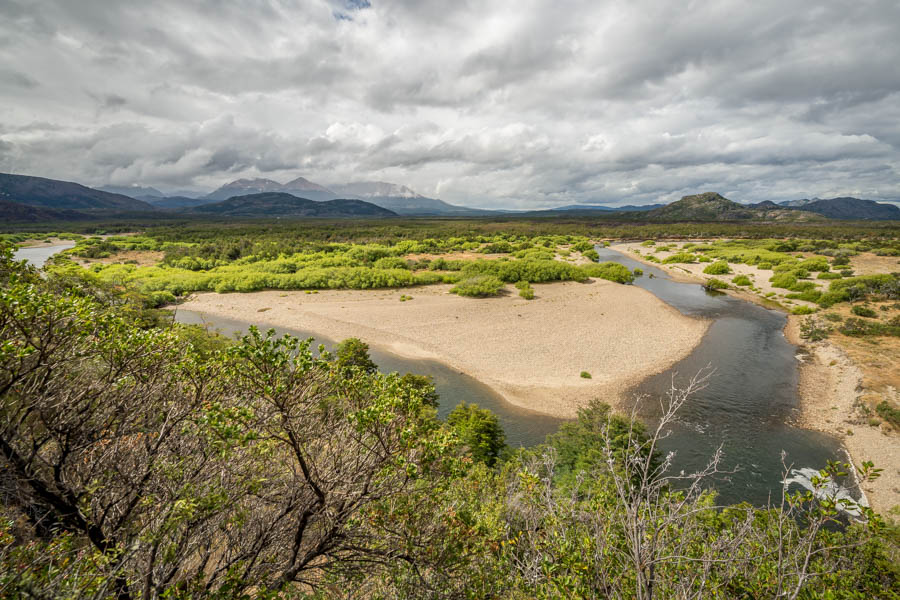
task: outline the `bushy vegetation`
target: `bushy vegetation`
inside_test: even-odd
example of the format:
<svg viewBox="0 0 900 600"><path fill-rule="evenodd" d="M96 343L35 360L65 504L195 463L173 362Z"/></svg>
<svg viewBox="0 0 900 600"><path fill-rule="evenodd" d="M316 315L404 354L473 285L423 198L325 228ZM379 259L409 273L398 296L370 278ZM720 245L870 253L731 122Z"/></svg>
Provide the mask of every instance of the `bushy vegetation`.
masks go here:
<svg viewBox="0 0 900 600"><path fill-rule="evenodd" d="M748 286L752 285L752 282L747 275L738 275L732 279L732 284L739 286Z"/></svg>
<svg viewBox="0 0 900 600"><path fill-rule="evenodd" d="M519 291L519 296L527 300L532 300L535 296L534 291L529 282L525 281L520 281L515 284L515 286Z"/></svg>
<svg viewBox="0 0 900 600"><path fill-rule="evenodd" d="M649 428L593 401L544 446L516 451L507 458L496 417L472 404L455 410L444 424L435 415L435 391L426 378L376 373L362 341L353 340L317 357L305 341L255 330L233 343L163 320L130 289L107 286L89 273L50 272L46 278L11 261L8 252L0 255L0 454L4 492L0 500L0 595L11 598L186 599L301 598L773 598L875 598L896 595L898 572L884 524L870 509L832 498L827 491L844 466L831 464L813 480L815 491L790 493L770 507L718 506L707 482L718 473L716 456L701 474L679 474L658 448L678 409L698 387L696 380L665 399L659 424ZM865 522L843 524L840 508L859 510ZM864 483L878 473L865 464L860 476Z"/></svg>
<svg viewBox="0 0 900 600"><path fill-rule="evenodd" d="M851 309L851 313L858 316L869 318L877 318L877 313L873 309L866 307L862 305L854 305Z"/></svg>
<svg viewBox="0 0 900 600"><path fill-rule="evenodd" d="M719 290L728 289L728 285L726 282L716 278L711 278L705 281L704 287L709 290Z"/></svg>
<svg viewBox="0 0 900 600"><path fill-rule="evenodd" d="M713 275L720 275L733 273L727 262L722 260L711 263L703 269L703 273Z"/></svg>
<svg viewBox="0 0 900 600"><path fill-rule="evenodd" d="M451 288L450 292L461 296L472 297L486 297L498 295L504 286L504 282L494 276L486 275L478 275L461 280L455 287Z"/></svg>

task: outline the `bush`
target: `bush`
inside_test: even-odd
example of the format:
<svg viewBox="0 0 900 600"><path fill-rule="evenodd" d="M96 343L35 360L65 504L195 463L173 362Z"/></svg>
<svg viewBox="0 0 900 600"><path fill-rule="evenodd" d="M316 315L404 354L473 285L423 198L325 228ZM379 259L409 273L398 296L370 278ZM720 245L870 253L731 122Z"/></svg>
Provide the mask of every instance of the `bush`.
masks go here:
<svg viewBox="0 0 900 600"><path fill-rule="evenodd" d="M851 312L855 315L868 318L877 318L877 313L870 308L860 305L856 305L851 308Z"/></svg>
<svg viewBox="0 0 900 600"><path fill-rule="evenodd" d="M606 262L602 263L595 263L584 265L579 268L585 277L599 278L623 284L633 282L634 276L628 268L621 264L613 262Z"/></svg>
<svg viewBox="0 0 900 600"><path fill-rule="evenodd" d="M825 319L834 322L838 322L843 320L843 319L840 314L834 313L825 313L823 316Z"/></svg>
<svg viewBox="0 0 900 600"><path fill-rule="evenodd" d="M643 275L643 271L640 267L636 267L632 272L633 276L638 277Z"/></svg>
<svg viewBox="0 0 900 600"><path fill-rule="evenodd" d="M588 379L592 379L592 377L590 373L586 371L581 371L580 376L581 378Z"/></svg>
<svg viewBox="0 0 900 600"><path fill-rule="evenodd" d="M582 252L583 256L588 259L595 262L599 261L599 255L596 250L592 249Z"/></svg>
<svg viewBox="0 0 900 600"><path fill-rule="evenodd" d="M886 421L895 427L900 427L900 409L894 408L886 400L879 403L876 407L876 412Z"/></svg>
<svg viewBox="0 0 900 600"><path fill-rule="evenodd" d="M373 268L378 269L409 269L409 265L405 259L398 257L386 257L376 260L373 265Z"/></svg>
<svg viewBox="0 0 900 600"><path fill-rule="evenodd" d="M447 416L447 424L457 435L460 441L474 460L493 466L506 448L505 435L497 417L494 413L487 409L480 408L477 404L469 404L461 401Z"/></svg>
<svg viewBox="0 0 900 600"><path fill-rule="evenodd" d="M678 252L666 258L662 261L664 264L681 263L693 263L697 262L697 258L693 253Z"/></svg>
<svg viewBox="0 0 900 600"><path fill-rule="evenodd" d="M730 274L732 271L727 262L722 260L711 263L703 269L703 273L707 274L716 275Z"/></svg>
<svg viewBox="0 0 900 600"><path fill-rule="evenodd" d="M800 323L800 337L810 341L821 341L828 337L828 336L831 331L830 327L822 324L816 319L812 317L808 317Z"/></svg>
<svg viewBox="0 0 900 600"><path fill-rule="evenodd" d="M734 277L732 281L733 284L739 286L748 286L753 284L747 275L739 275Z"/></svg>
<svg viewBox="0 0 900 600"><path fill-rule="evenodd" d="M850 264L850 260L849 256L844 255L840 255L835 257L832 261L832 266L844 266Z"/></svg>
<svg viewBox="0 0 900 600"><path fill-rule="evenodd" d="M461 296L472 297L485 297L498 295L505 283L496 277L488 275L480 275L465 279L452 288L450 292Z"/></svg>
<svg viewBox="0 0 900 600"><path fill-rule="evenodd" d="M777 273L770 278L770 282L774 288L790 289L797 284L797 278L791 273Z"/></svg>
<svg viewBox="0 0 900 600"><path fill-rule="evenodd" d="M836 272L820 272L816 279L825 280L830 280L841 279L842 275Z"/></svg>
<svg viewBox="0 0 900 600"><path fill-rule="evenodd" d="M704 286L707 290L717 290L726 289L729 287L727 283L723 281L716 278L712 278L707 280Z"/></svg>
<svg viewBox="0 0 900 600"><path fill-rule="evenodd" d="M773 264L770 262L760 262L757 264L757 268L764 270L770 270L773 268Z"/></svg>
<svg viewBox="0 0 900 600"><path fill-rule="evenodd" d="M815 313L817 309L807 306L796 306L791 312L792 314L797 315L807 315Z"/></svg>

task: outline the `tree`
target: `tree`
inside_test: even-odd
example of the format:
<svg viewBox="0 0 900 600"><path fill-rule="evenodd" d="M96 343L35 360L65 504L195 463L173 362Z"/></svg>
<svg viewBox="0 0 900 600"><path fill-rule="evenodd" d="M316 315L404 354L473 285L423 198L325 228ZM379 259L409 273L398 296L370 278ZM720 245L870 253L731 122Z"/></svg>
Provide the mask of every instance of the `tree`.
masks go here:
<svg viewBox="0 0 900 600"><path fill-rule="evenodd" d="M489 466L494 466L497 460L506 447L504 433L496 415L489 410L481 408L476 404L469 404L461 401L449 414L447 418L447 423L458 436L463 445L467 448L470 455L477 461L483 462Z"/></svg>
<svg viewBox="0 0 900 600"><path fill-rule="evenodd" d="M382 375L313 357L307 342L253 330L237 344L195 351L175 327L142 329L89 295L58 291L28 270L4 260L0 266L4 279L0 294L0 484L4 510L15 521L29 524L27 534L0 526L0 594L47 597L66 595L121 599L216 595L237 597L251 590L320 589L338 576L349 582L401 561L416 561L421 533L402 524L409 515L396 507L430 491L438 477L451 440L433 416L426 390L395 375ZM23 545L8 542L8 536L36 539L47 552L29 554Z"/></svg>
<svg viewBox="0 0 900 600"><path fill-rule="evenodd" d="M369 355L369 345L357 338L347 338L338 344L335 351L336 359L336 364L342 369L346 370L351 368L355 368L367 373L373 373L377 371L378 367L371 359Z"/></svg>

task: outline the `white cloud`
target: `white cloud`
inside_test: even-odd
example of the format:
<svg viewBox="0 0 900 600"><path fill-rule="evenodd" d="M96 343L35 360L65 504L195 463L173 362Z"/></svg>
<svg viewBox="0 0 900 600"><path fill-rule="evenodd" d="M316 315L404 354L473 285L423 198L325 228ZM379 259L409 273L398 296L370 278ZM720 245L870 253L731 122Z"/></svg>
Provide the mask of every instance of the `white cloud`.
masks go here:
<svg viewBox="0 0 900 600"><path fill-rule="evenodd" d="M724 0L699 3L505 0L489 3L397 0L362 2L287 0L259 3L32 0L8 0L0 6L0 122L0 170L68 179L95 185L136 183L164 188L211 188L242 175L286 179L300 175L325 183L367 179L395 181L458 204L526 207L576 202L642 203L713 189L742 201L850 194L900 199L900 38L895 34L900 8L894 0L793 2Z"/></svg>

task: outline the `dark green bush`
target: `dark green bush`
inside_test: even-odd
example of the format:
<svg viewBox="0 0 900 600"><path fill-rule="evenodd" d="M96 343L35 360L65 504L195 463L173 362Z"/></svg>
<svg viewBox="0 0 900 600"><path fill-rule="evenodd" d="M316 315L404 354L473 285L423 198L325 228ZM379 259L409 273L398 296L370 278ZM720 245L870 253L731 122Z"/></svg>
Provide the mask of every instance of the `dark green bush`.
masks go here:
<svg viewBox="0 0 900 600"><path fill-rule="evenodd" d="M770 278L770 282L774 288L790 289L797 284L797 278L791 273L777 273Z"/></svg>
<svg viewBox="0 0 900 600"><path fill-rule="evenodd" d="M876 407L876 412L886 421L895 427L900 427L900 409L894 408L886 400L879 403Z"/></svg>
<svg viewBox="0 0 900 600"><path fill-rule="evenodd" d="M704 286L706 289L713 290L717 290L726 289L729 287L727 283L723 281L716 278L711 278L706 281Z"/></svg>
<svg viewBox="0 0 900 600"><path fill-rule="evenodd" d="M734 277L732 281L733 284L739 286L748 286L753 284L747 275L739 275Z"/></svg>
<svg viewBox="0 0 900 600"><path fill-rule="evenodd" d="M582 254L585 258L595 262L599 261L599 255L596 250L592 249L588 249L590 250L583 251Z"/></svg>
<svg viewBox="0 0 900 600"><path fill-rule="evenodd" d="M693 263L697 262L697 256L691 253L678 252L662 260L663 264L684 263Z"/></svg>
<svg viewBox="0 0 900 600"><path fill-rule="evenodd" d="M856 305L851 308L851 313L858 316L869 318L877 318L877 313L873 309L860 305Z"/></svg>

